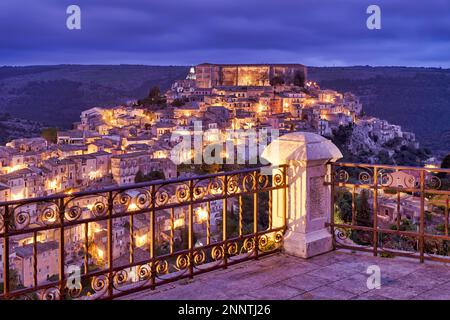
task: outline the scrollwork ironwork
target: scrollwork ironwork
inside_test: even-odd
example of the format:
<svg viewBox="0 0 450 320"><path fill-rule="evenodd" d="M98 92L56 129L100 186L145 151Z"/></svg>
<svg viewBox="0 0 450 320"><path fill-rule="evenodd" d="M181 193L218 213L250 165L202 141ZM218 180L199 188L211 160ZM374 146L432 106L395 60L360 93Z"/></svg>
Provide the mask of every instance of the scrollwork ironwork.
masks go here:
<svg viewBox="0 0 450 320"><path fill-rule="evenodd" d="M436 190L441 188L442 184L442 182L440 178L434 175L430 175L432 176L427 176L425 180L425 187L429 189L433 189Z"/></svg>
<svg viewBox="0 0 450 320"><path fill-rule="evenodd" d="M73 206L71 207L66 209L65 214L65 219L69 221L75 221L79 219L81 217L82 213L82 208L79 206Z"/></svg>
<svg viewBox="0 0 450 320"><path fill-rule="evenodd" d="M190 260L188 255L186 254L181 254L176 258L176 262L175 267L177 270L182 270L187 269L190 265Z"/></svg>
<svg viewBox="0 0 450 320"><path fill-rule="evenodd" d="M46 238L40 235L48 230L77 232L81 233L71 241L64 242L65 248L73 244L73 252L68 253L60 250L59 261L67 263L68 256L84 258L85 267L94 262L102 268L84 276L91 280L78 286L70 286L66 284L63 291L59 291L60 283L56 280L45 285L49 289L36 288L29 296L33 298L54 299L94 299L113 298L130 291L152 287L177 279L222 267L228 259L230 264L250 259L256 254L255 248L269 247L266 253L279 247L271 244L280 243L283 238L283 232L273 232L271 225L265 233L248 234L244 231L242 216L240 221L242 229L237 237L227 236L220 241L221 236L214 234L216 229L212 228L212 219L218 219L217 213L213 218L211 212L218 210L215 204L221 204L223 199L227 198L230 204L234 204L232 199L243 199L248 193L267 192L285 187L285 172L286 168L282 166L272 170L272 175L261 175L260 169L235 171L221 174L152 183L116 188L109 188L90 193L86 191L40 198L34 202L28 200L7 203L0 207L0 232L5 228L4 224L9 220L11 234L31 234L38 242ZM131 250L137 250L137 235L131 232L148 220L148 211L158 213L152 226L145 231L147 243L150 236L161 246L154 249L162 254L143 259L139 264L131 262L117 271L116 267L103 269L110 253L107 249L96 242L106 238L113 242L124 235L116 229L123 228L131 233L124 236ZM207 242L205 246L192 245L188 248L179 245L180 240L185 243L184 234L180 233L179 220L186 224L188 220L195 224L200 223L195 219L187 219L185 206L195 210L206 205L211 218L207 224ZM167 224L161 217L170 219L170 234L165 233ZM8 219L4 218L6 204L10 210ZM197 228L190 226L191 233L197 236ZM24 295L17 293L7 297L12 299ZM37 223L39 229L20 231L28 227L35 228ZM161 242L172 241L166 246Z"/></svg>
<svg viewBox="0 0 450 320"><path fill-rule="evenodd" d="M242 187L245 192L248 192L256 190L257 184L256 178L254 173L248 173L244 175L242 181Z"/></svg>
<svg viewBox="0 0 450 320"><path fill-rule="evenodd" d="M239 250L239 246L237 242L234 241L227 244L227 251L228 255L232 256L238 254Z"/></svg>
<svg viewBox="0 0 450 320"><path fill-rule="evenodd" d="M222 246L220 245L216 245L218 246L214 246L211 250L211 258L215 261L217 261L223 259L224 254L224 250Z"/></svg>
<svg viewBox="0 0 450 320"><path fill-rule="evenodd" d="M268 245L269 241L267 235L261 235L258 239L258 244L259 248L264 248Z"/></svg>
<svg viewBox="0 0 450 320"><path fill-rule="evenodd" d="M349 174L346 170L342 169L335 171L335 181L343 183L348 182L349 178Z"/></svg>
<svg viewBox="0 0 450 320"><path fill-rule="evenodd" d="M243 247L242 247L244 251L249 252L253 251L255 248L255 240L252 238L248 238L244 240Z"/></svg>
<svg viewBox="0 0 450 320"><path fill-rule="evenodd" d="M227 180L227 193L228 195L232 195L238 193L240 189L239 186L239 176L235 175L231 176L229 176Z"/></svg>
<svg viewBox="0 0 450 320"><path fill-rule="evenodd" d="M283 241L284 237L282 232L280 231L279 231L275 233L274 238L275 243L281 243Z"/></svg>
<svg viewBox="0 0 450 320"><path fill-rule="evenodd" d="M193 252L193 259L194 265L199 266L197 265L203 264L206 260L206 255L204 250L200 249Z"/></svg>
<svg viewBox="0 0 450 320"><path fill-rule="evenodd" d="M60 296L60 292L58 288L52 287L45 289L41 294L41 299L44 300L59 300Z"/></svg>
<svg viewBox="0 0 450 320"><path fill-rule="evenodd" d="M107 289L109 285L109 278L106 276L108 275L99 275L101 276L96 276L92 278L91 283L91 288L97 293L101 292Z"/></svg>
<svg viewBox="0 0 450 320"><path fill-rule="evenodd" d="M363 171L358 174L358 179L361 184L370 184L372 181L372 174L370 172L366 171Z"/></svg>
<svg viewBox="0 0 450 320"><path fill-rule="evenodd" d="M152 274L151 268L152 269L150 264L144 264L142 265L137 266L137 271L138 279L141 281L145 281L151 278Z"/></svg>
<svg viewBox="0 0 450 320"><path fill-rule="evenodd" d="M39 219L44 225L51 225L57 223L59 219L59 208L56 204L52 203L47 205L44 209L40 210Z"/></svg>
<svg viewBox="0 0 450 320"><path fill-rule="evenodd" d="M175 194L177 199L178 203L189 201L190 197L190 193L189 186L186 184L184 183L177 186Z"/></svg>
<svg viewBox="0 0 450 320"><path fill-rule="evenodd" d="M277 187L281 186L285 183L284 181L284 177L283 173L279 172L275 173L272 176L273 185Z"/></svg>
<svg viewBox="0 0 450 320"><path fill-rule="evenodd" d="M225 189L224 182L224 178L222 177L213 177L208 184L208 193L211 195L221 195L223 194Z"/></svg>
<svg viewBox="0 0 450 320"><path fill-rule="evenodd" d="M116 272L115 271L113 278L113 286L114 288L118 288L121 285L125 284L128 280L128 272L125 270L120 270Z"/></svg>
<svg viewBox="0 0 450 320"><path fill-rule="evenodd" d="M157 275L166 274L169 272L169 263L165 260L159 260L155 262L155 270Z"/></svg>
<svg viewBox="0 0 450 320"><path fill-rule="evenodd" d="M339 227L335 229L335 234L336 238L342 241L343 241L349 238L350 234L351 234L351 230L343 228L339 228Z"/></svg>
<svg viewBox="0 0 450 320"><path fill-rule="evenodd" d="M26 211L18 211L17 213L15 209L14 216L14 223L13 227L17 230L19 230L27 228L30 223L31 219L31 217L30 212Z"/></svg>

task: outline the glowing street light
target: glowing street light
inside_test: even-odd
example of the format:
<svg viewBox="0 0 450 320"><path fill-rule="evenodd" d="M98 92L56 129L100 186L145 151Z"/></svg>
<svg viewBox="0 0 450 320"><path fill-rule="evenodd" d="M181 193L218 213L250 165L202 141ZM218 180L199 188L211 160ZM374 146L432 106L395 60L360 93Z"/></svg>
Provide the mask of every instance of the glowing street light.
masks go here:
<svg viewBox="0 0 450 320"><path fill-rule="evenodd" d="M128 207L128 211L135 211L139 208L138 207L133 201Z"/></svg>
<svg viewBox="0 0 450 320"><path fill-rule="evenodd" d="M208 211L204 208L202 207L197 209L197 217L200 222L204 222L205 221L208 219Z"/></svg>
<svg viewBox="0 0 450 320"><path fill-rule="evenodd" d="M56 180L52 180L50 181L49 182L49 189L56 189L57 187L57 182Z"/></svg>
<svg viewBox="0 0 450 320"><path fill-rule="evenodd" d="M100 260L103 260L104 256L104 251L99 248L97 248L97 255Z"/></svg>
<svg viewBox="0 0 450 320"><path fill-rule="evenodd" d="M141 236L137 236L136 239L136 245L137 247L141 247L145 245L147 242L147 235L145 234Z"/></svg>

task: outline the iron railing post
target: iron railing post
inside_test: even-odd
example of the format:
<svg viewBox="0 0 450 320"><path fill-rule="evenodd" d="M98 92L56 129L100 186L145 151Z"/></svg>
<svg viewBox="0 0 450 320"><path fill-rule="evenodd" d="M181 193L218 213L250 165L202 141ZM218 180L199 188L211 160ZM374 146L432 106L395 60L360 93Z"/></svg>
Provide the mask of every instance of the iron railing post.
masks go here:
<svg viewBox="0 0 450 320"><path fill-rule="evenodd" d="M157 270L156 263L155 254L156 226L156 191L155 186L151 186L151 202L152 200L150 215L150 234L149 245L151 265L151 270L150 274L151 278L151 288L153 291L156 287L156 274Z"/></svg>
<svg viewBox="0 0 450 320"><path fill-rule="evenodd" d="M228 194L228 186L229 180L227 175L225 175L224 178L224 197L223 201L222 222L222 229L223 251L223 256L224 268L225 270L228 266L228 259L227 252L228 254L227 231L227 210L228 200L227 202Z"/></svg>
<svg viewBox="0 0 450 320"><path fill-rule="evenodd" d="M61 198L59 201L59 206L60 230L59 253L59 298L64 300L65 296L65 229L64 225L65 205L65 199Z"/></svg>
<svg viewBox="0 0 450 320"><path fill-rule="evenodd" d="M372 217L373 215L373 252L374 256L377 256L378 252L378 221L377 217L378 211L378 172L377 167L374 167L374 171L373 173L374 177L373 182L374 191L373 212Z"/></svg>
<svg viewBox="0 0 450 320"><path fill-rule="evenodd" d="M107 243L108 259L107 263L108 273L108 295L110 299L113 295L113 291L114 275L112 270L113 268L114 253L113 250L113 225L112 221L113 211L113 193L109 191L108 196L108 209L107 216L108 214L107 225Z"/></svg>
<svg viewBox="0 0 450 320"><path fill-rule="evenodd" d="M288 181L287 182L288 176L287 172L288 168L288 165L284 165L283 170L283 178L284 186L282 194L283 194L283 203L282 201L283 209L283 218L284 228L283 232L284 234L287 230L288 226L288 210L287 206L288 194L288 186L289 188Z"/></svg>
<svg viewBox="0 0 450 320"><path fill-rule="evenodd" d="M189 196L188 217L188 246L189 252L188 254L189 278L192 279L194 274L194 259L193 255L194 241L194 236L193 223L194 225L193 207L192 202L194 198L193 197L194 192L193 191L193 181L189 179Z"/></svg>
<svg viewBox="0 0 450 320"><path fill-rule="evenodd" d="M207 209L206 207L207 213L206 230L206 238L207 236L206 243L208 245L210 245L211 241L211 210L210 201L208 201L207 204Z"/></svg>
<svg viewBox="0 0 450 320"><path fill-rule="evenodd" d="M84 223L84 244L85 248L84 257L84 271L85 275L88 274L89 270L89 223L85 222L87 223Z"/></svg>
<svg viewBox="0 0 450 320"><path fill-rule="evenodd" d="M258 189L259 183L259 175L258 171L255 171L255 183L254 185L255 189L253 195L253 212L254 226L253 230L254 234L255 249L255 259L256 261L259 257L259 245L258 226L258 222L259 218L258 213L258 193L259 187Z"/></svg>
<svg viewBox="0 0 450 320"><path fill-rule="evenodd" d="M175 211L174 213L175 209L171 207L170 212L170 239L169 250L170 254L173 254L174 252L174 244L175 220Z"/></svg>
<svg viewBox="0 0 450 320"><path fill-rule="evenodd" d="M421 169L420 176L420 214L419 235L419 246L420 262L423 263L424 261L424 218L425 212L424 208L425 200L425 171Z"/></svg>
<svg viewBox="0 0 450 320"><path fill-rule="evenodd" d="M37 256L38 252L37 247L37 232L33 232L33 283L34 287L37 287L38 283L37 270L38 272L37 260Z"/></svg>
<svg viewBox="0 0 450 320"><path fill-rule="evenodd" d="M129 248L129 260L130 264L133 264L134 262L134 217L135 216L131 215L129 217L129 239L130 243Z"/></svg>
<svg viewBox="0 0 450 320"><path fill-rule="evenodd" d="M330 177L330 192L331 196L330 211L330 231L332 239L332 246L333 250L336 250L336 244L335 233L334 224L335 218L334 209L335 203L334 205L335 197L335 191L334 170L334 166L332 162L330 165L329 163Z"/></svg>
<svg viewBox="0 0 450 320"><path fill-rule="evenodd" d="M448 236L449 234L449 225L448 227L449 221L449 195L447 195L446 198L445 205L445 209L444 213L445 217L445 236Z"/></svg>
<svg viewBox="0 0 450 320"><path fill-rule="evenodd" d="M5 299L9 298L10 287L10 283L9 279L10 275L9 252L9 231L10 219L9 206L7 205L3 208L5 208L4 217L4 236L3 259L3 281L4 285L3 288L3 292Z"/></svg>

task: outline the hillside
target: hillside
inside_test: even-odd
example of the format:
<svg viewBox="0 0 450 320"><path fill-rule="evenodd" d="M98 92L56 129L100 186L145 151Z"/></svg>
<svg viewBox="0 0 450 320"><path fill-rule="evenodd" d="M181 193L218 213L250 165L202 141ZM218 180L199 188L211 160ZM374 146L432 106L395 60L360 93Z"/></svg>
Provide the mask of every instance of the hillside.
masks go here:
<svg viewBox="0 0 450 320"><path fill-rule="evenodd" d="M150 87L157 85L163 90L167 89L175 79L184 78L188 71L187 67L127 65L108 66L84 65L58 65L54 66L0 67L0 112L8 113L14 116L43 122L49 125L63 127L69 127L71 123L78 120L81 111L94 106L104 106L121 103L147 95Z"/></svg>
<svg viewBox="0 0 450 320"><path fill-rule="evenodd" d="M80 111L95 106L107 106L146 96L150 87L158 86L163 90L167 89L174 80L185 78L189 68L185 66L104 65L56 65L54 66L0 67L0 113L8 113L16 117L42 122L50 126L67 127L79 119ZM450 70L433 68L377 67L361 66L357 67L309 67L309 78L320 83L323 88L335 89L339 91L350 91L361 97L366 114L386 119L392 123L399 124L406 130L415 132L422 145L443 152L450 150Z"/></svg>
<svg viewBox="0 0 450 320"><path fill-rule="evenodd" d="M333 89L340 91L351 91L360 97L366 114L371 115L385 119L393 123L401 125L405 130L414 132L422 145L435 151L448 152L450 148L450 70L433 68L369 67L332 68L309 68L309 78L320 83L321 87Z"/></svg>

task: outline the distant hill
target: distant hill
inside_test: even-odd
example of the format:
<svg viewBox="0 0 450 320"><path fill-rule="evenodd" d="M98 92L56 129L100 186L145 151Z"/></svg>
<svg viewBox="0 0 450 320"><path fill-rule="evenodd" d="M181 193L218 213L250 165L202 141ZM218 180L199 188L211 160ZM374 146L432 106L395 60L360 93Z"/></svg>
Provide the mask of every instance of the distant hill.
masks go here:
<svg viewBox="0 0 450 320"><path fill-rule="evenodd" d="M8 113L14 116L43 122L49 125L61 127L69 127L73 122L78 120L81 111L95 106L109 106L146 96L151 86L158 86L165 91L175 79L183 79L188 72L188 67L166 66L120 65L111 66L105 65L56 65L54 66L0 67L0 112Z"/></svg>
<svg viewBox="0 0 450 320"><path fill-rule="evenodd" d="M442 153L450 153L450 69L428 68L384 67L372 67L362 66L360 67L344 67L316 68L312 67L308 69L308 78L317 82L324 88L334 89L340 91L350 91L359 96L363 104L366 114L371 115L385 119L395 124L401 125L403 129L414 132L423 146Z"/></svg>
<svg viewBox="0 0 450 320"><path fill-rule="evenodd" d="M80 111L95 106L109 106L146 96L150 87L159 86L162 91L167 89L174 80L184 78L188 72L188 66L103 65L57 65L53 66L0 67L0 112L9 113L13 116L43 122L50 126L67 127L79 119ZM320 83L323 88L335 89L339 91L350 91L361 97L366 113L379 117L400 125L406 130L415 132L422 145L443 152L450 151L450 70L433 68L379 67L357 66L359 67L310 67L308 71L309 78Z"/></svg>

